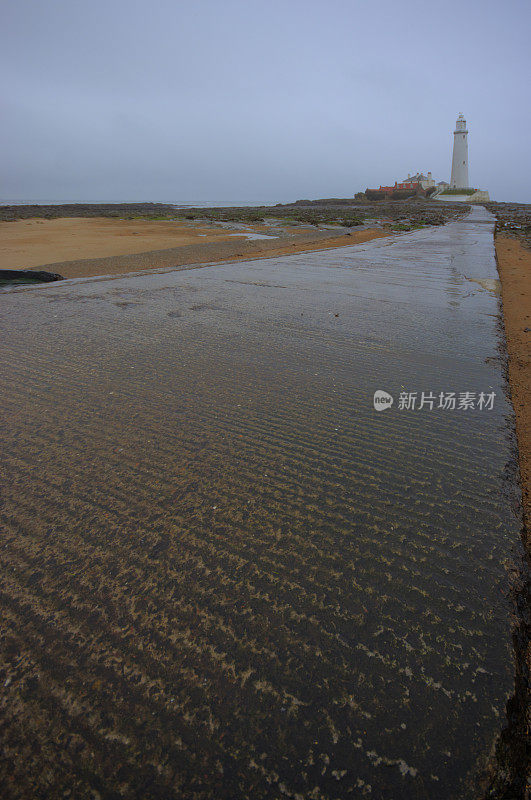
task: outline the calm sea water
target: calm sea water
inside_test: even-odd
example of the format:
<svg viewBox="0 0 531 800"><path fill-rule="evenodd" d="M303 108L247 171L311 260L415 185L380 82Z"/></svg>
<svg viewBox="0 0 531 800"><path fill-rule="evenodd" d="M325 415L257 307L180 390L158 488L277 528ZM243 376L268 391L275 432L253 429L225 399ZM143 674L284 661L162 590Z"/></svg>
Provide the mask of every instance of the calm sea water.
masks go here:
<svg viewBox="0 0 531 800"><path fill-rule="evenodd" d="M280 200L206 200L197 200L193 201L189 200L126 200L122 199L106 200L100 198L91 200L53 199L0 199L0 206L5 205L57 205L77 203L116 203L157 202L166 203L172 205L191 207L201 207L205 208L214 207L239 207L272 206L280 202L292 202L292 199Z"/></svg>

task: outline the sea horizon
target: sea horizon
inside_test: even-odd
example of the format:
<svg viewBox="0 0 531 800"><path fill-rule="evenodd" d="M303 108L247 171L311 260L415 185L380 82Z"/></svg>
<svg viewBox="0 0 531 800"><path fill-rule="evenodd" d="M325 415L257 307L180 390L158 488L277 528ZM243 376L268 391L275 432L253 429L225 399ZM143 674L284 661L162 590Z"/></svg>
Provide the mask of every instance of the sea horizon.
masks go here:
<svg viewBox="0 0 531 800"><path fill-rule="evenodd" d="M265 200L198 200L194 201L188 200L115 200L89 200L57 199L0 199L0 206L29 205L67 205L76 204L80 205L119 204L158 203L183 207L237 207L273 206L281 202L293 202L295 201Z"/></svg>

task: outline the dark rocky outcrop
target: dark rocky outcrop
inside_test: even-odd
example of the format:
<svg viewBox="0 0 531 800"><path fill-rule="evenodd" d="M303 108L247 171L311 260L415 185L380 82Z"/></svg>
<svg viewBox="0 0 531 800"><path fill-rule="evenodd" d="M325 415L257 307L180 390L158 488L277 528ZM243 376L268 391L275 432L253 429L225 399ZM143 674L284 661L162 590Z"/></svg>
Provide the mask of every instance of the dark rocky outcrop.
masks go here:
<svg viewBox="0 0 531 800"><path fill-rule="evenodd" d="M21 284L45 283L54 281L63 280L63 276L58 274L40 270L18 270L0 269L0 286L4 285Z"/></svg>
<svg viewBox="0 0 531 800"><path fill-rule="evenodd" d="M175 214L175 205L156 203L103 203L101 204L81 204L0 206L0 221L15 221L20 219L37 218L52 219L70 217L113 217L118 218L139 216L153 218Z"/></svg>
<svg viewBox="0 0 531 800"><path fill-rule="evenodd" d="M520 240L523 245L531 249L531 204L496 202L490 202L484 204L491 213L495 214L497 219L496 228L496 233L503 233L514 237Z"/></svg>

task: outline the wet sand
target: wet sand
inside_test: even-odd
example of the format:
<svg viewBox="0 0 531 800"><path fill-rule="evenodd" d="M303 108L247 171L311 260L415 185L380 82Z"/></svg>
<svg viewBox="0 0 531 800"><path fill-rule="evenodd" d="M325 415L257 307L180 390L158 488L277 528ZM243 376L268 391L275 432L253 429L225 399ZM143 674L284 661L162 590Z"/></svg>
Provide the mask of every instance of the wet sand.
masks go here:
<svg viewBox="0 0 531 800"><path fill-rule="evenodd" d="M251 240L245 238L245 232L270 234L272 230L269 226L253 225L240 232L235 229L227 229L210 224L201 225L182 222L74 218L70 219L40 220L36 219L2 223L0 227L1 244L0 269L27 269L38 267L72 278L119 274L142 270L185 266L215 261L238 260L251 257L274 256L359 243L389 235L389 231L376 228L363 229L339 236L333 231L302 227L283 227L278 229L276 238Z"/></svg>
<svg viewBox="0 0 531 800"><path fill-rule="evenodd" d="M188 225L183 221L115 220L103 218L61 218L52 220L33 219L2 223L0 227L0 239L2 246L0 256L0 268L31 268L52 263L94 258L100 258L158 250L206 242L228 240L230 231L210 225Z"/></svg>
<svg viewBox="0 0 531 800"><path fill-rule="evenodd" d="M501 284L503 310L509 359L509 378L516 422L524 511L526 519L527 545L531 549L531 250L523 246L517 238L499 234L496 238L496 252Z"/></svg>

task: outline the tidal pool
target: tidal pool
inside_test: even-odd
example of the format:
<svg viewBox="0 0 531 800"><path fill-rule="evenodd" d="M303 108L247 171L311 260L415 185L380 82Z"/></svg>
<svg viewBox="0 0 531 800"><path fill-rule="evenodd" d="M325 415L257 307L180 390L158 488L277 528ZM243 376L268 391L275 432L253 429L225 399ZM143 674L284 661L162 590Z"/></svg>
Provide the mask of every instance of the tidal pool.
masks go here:
<svg viewBox="0 0 531 800"><path fill-rule="evenodd" d="M286 798L321 800L363 797L391 800L473 798L496 736L504 725L504 708L513 683L507 574L519 548L519 521L512 449L512 411L504 395L497 298L488 281L496 278L490 214L477 208L464 221L342 249L104 280L79 280L0 295L3 435L2 535L0 553L3 644L0 662L2 749L0 769L4 797L49 796L155 798ZM424 393L495 393L493 409L400 408L400 393ZM372 408L375 390L390 392L395 403L383 413Z"/></svg>

